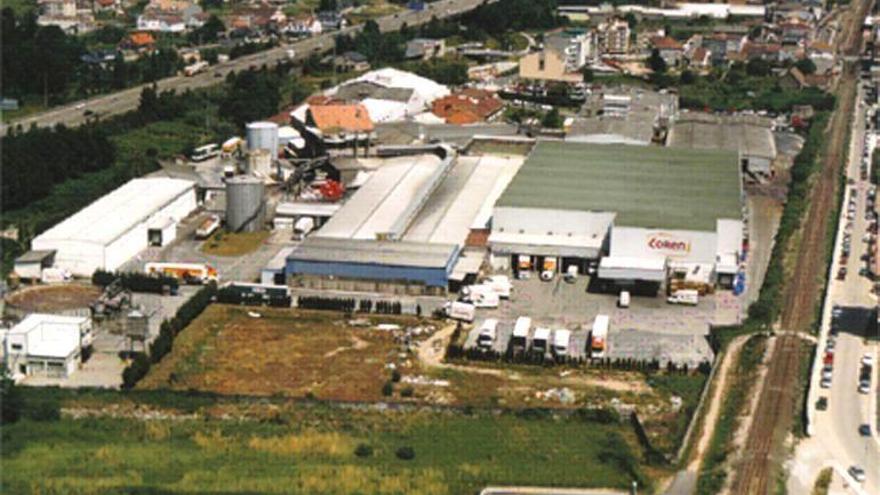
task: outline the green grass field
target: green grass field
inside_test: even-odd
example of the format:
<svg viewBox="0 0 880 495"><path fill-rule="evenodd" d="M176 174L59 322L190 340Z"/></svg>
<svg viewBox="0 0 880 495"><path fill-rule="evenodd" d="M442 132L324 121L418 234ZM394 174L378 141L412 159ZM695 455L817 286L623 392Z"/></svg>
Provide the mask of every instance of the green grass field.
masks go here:
<svg viewBox="0 0 880 495"><path fill-rule="evenodd" d="M140 417L71 419L67 417L50 421L23 420L3 428L2 458L4 493L218 493L399 494L471 494L488 484L515 484L625 488L639 469L631 446L635 442L625 424L601 424L573 417L555 419L543 414L528 418L507 413L497 416L485 412L469 415L458 412L378 412L326 406L238 405L236 411L249 410L248 415L227 419L207 419L204 408L198 418L144 419ZM131 401L109 393L90 405L115 403L118 411L135 411ZM404 446L413 448L416 456L410 460L399 459L394 452ZM361 443L372 448L371 456L359 457L354 452ZM252 415L259 408L274 411L268 416ZM83 405L82 398L66 405ZM142 413L147 401L137 404Z"/></svg>

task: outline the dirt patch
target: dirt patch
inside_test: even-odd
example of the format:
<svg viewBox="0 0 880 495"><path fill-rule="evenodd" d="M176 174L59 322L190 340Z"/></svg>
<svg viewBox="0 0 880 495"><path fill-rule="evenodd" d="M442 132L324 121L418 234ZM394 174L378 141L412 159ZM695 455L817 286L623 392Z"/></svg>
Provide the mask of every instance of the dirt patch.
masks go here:
<svg viewBox="0 0 880 495"><path fill-rule="evenodd" d="M203 253L211 255L222 256L239 256L253 252L265 243L271 233L268 231L260 231L251 233L231 233L219 232L204 242L201 249Z"/></svg>
<svg viewBox="0 0 880 495"><path fill-rule="evenodd" d="M65 284L63 285L52 285L28 287L10 294L6 298L7 303L26 312L55 312L87 307L100 296L101 290L93 285L79 284Z"/></svg>
<svg viewBox="0 0 880 495"><path fill-rule="evenodd" d="M261 318L250 318L247 310L232 306L212 305L204 314L178 336L171 354L161 361L140 384L142 388L198 389L225 394L313 396L320 398L350 401L373 401L382 399L382 385L391 376L386 364L399 364L401 346L398 332L367 327L349 326L344 316L336 313L282 309L260 309ZM418 323L415 319L383 318L380 320L397 323L403 328Z"/></svg>

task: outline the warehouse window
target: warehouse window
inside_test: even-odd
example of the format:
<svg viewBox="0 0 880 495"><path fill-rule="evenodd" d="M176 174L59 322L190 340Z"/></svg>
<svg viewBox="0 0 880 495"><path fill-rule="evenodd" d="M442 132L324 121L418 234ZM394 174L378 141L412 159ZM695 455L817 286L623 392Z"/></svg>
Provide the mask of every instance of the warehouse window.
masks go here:
<svg viewBox="0 0 880 495"><path fill-rule="evenodd" d="M11 346L12 350L21 351L23 348L22 344L12 344Z"/></svg>

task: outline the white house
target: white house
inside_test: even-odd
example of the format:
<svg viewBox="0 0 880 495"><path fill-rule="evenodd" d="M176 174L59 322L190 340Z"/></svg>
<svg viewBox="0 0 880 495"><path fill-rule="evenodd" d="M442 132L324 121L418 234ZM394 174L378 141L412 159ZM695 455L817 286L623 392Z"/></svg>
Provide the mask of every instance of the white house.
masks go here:
<svg viewBox="0 0 880 495"><path fill-rule="evenodd" d="M82 359L82 348L90 346L92 341L92 323L90 317L68 316L35 313L29 315L3 335L4 362L13 378L18 379L28 376L40 376L58 378L67 378L78 369Z"/></svg>

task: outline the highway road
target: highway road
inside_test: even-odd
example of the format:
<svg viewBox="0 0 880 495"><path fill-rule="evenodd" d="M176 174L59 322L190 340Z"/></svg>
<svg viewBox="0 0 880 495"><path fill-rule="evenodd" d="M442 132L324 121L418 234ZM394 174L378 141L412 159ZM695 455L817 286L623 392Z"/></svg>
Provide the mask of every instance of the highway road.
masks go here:
<svg viewBox="0 0 880 495"><path fill-rule="evenodd" d="M179 91L207 87L222 82L229 72L245 70L252 66L257 67L288 59L288 50L295 50L295 61L301 61L314 53L323 53L333 50L336 36L340 34L355 34L362 28L362 24L302 40L212 66L207 71L191 77L175 76L157 81L159 91L175 90ZM75 102L0 125L0 133L5 135L9 127L20 125L26 129L35 124L41 127L62 123L69 126L79 125L91 117L84 115L88 110L102 118L130 111L137 107L142 89L148 85L141 85L121 91ZM493 3L498 0L442 0L427 5L424 11L406 11L376 19L382 33L397 31L403 23L414 26L426 23L434 16L438 18L453 17L474 9L482 3Z"/></svg>
<svg viewBox="0 0 880 495"><path fill-rule="evenodd" d="M789 493L809 493L821 468L829 466L835 468L836 485L845 485L847 493L864 494L880 494L880 439L877 435L876 396L878 385L878 365L873 366L872 394L860 394L857 389L860 362L863 354L870 353L877 359L880 354L877 340L864 340L862 324L848 323L848 316L838 324L839 334L836 339L831 389L824 389L819 386L821 365L814 367L809 397L810 437L800 442L791 465L788 487ZM864 312L854 311L845 314L871 318L867 311L878 303L871 292L871 282L865 277L859 275L859 269L866 265L860 257L868 251L868 244L862 241L868 225L865 215L868 182L860 180L860 165L865 140L872 147L877 138L867 133L865 127L865 105L860 103L853 118L853 129L847 175L854 183L847 187L837 236L832 273L835 278L828 286L827 302L819 345L819 360L824 356L832 319L830 313L832 306L867 308ZM845 231L851 232L851 253L845 265L840 264L842 238ZM857 483L845 473L854 464L866 469L867 478L864 483ZM854 193L856 207L851 227L846 228L847 206ZM857 429L860 424L871 424L872 437L861 436ZM825 397L828 402L827 411L821 411L814 409L819 397ZM847 266L848 274L844 280L837 280L836 275L840 266ZM858 99L862 102L862 91Z"/></svg>

